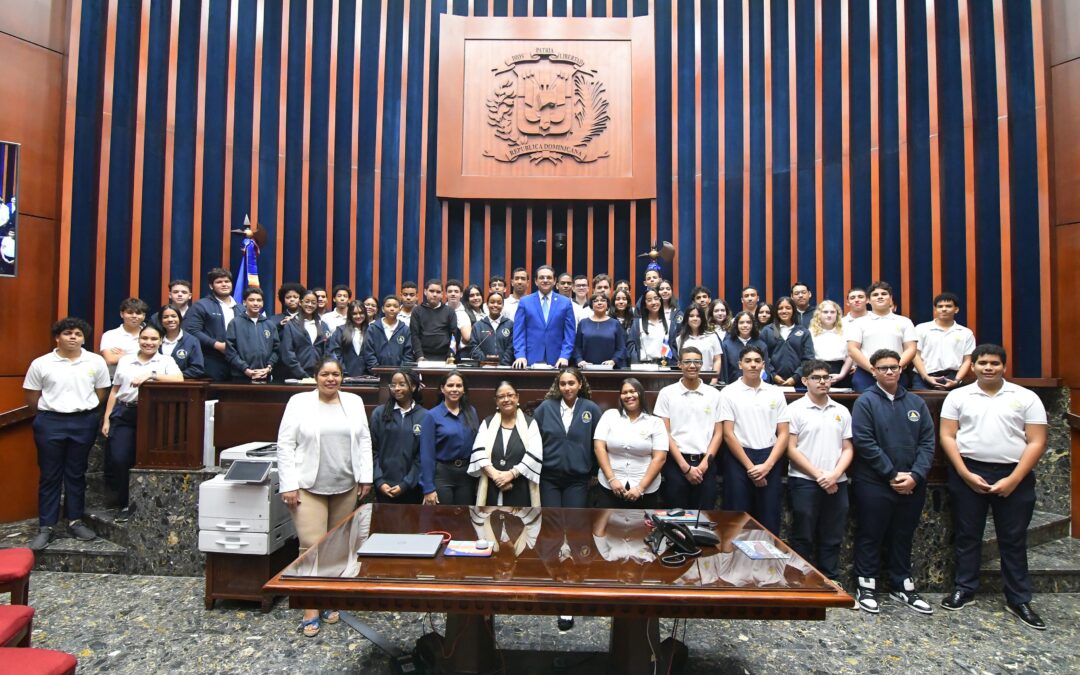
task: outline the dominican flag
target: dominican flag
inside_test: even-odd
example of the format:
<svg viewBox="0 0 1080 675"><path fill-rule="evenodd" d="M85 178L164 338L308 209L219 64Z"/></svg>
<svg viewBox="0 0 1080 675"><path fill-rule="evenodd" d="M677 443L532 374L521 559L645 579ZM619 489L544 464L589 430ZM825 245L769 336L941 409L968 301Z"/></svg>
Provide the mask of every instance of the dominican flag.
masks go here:
<svg viewBox="0 0 1080 675"><path fill-rule="evenodd" d="M259 248L252 237L244 236L241 247L241 257L239 269L234 286L234 292L233 297L238 304L242 304L245 291L249 287L260 287L258 271L258 263Z"/></svg>
<svg viewBox="0 0 1080 675"><path fill-rule="evenodd" d="M669 344L668 339L665 335L660 349L661 359L668 359L671 353L671 350Z"/></svg>

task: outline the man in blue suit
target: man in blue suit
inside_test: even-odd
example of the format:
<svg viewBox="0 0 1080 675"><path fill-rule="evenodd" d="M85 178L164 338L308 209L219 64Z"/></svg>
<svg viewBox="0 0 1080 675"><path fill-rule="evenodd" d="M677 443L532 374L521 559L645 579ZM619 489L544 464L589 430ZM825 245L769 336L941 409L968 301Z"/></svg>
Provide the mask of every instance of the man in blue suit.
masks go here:
<svg viewBox="0 0 1080 675"><path fill-rule="evenodd" d="M521 299L515 315L513 340L515 356L513 368L523 368L538 363L545 363L560 368L567 365L573 349L576 327L573 305L569 298L553 292L556 278L552 267L545 265L537 268L535 281L538 291Z"/></svg>

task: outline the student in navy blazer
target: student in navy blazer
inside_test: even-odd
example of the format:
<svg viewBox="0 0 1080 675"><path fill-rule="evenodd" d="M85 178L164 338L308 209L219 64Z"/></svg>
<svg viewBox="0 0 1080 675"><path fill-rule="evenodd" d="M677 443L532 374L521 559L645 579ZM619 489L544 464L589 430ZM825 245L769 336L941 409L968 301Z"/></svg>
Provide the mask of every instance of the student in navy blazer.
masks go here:
<svg viewBox="0 0 1080 675"><path fill-rule="evenodd" d="M348 304L346 323L336 328L332 333L328 347L331 354L343 364L345 377L357 377L369 374L364 357L364 343L369 325L368 314L362 303L355 301Z"/></svg>
<svg viewBox="0 0 1080 675"><path fill-rule="evenodd" d="M534 411L534 419L538 425L543 440L544 462L540 483L541 506L583 508L587 506L588 484L596 469L593 441L594 430L603 412L591 399L588 383L576 368L568 367L561 370L543 401ZM566 416L570 420L567 427Z"/></svg>
<svg viewBox="0 0 1080 675"><path fill-rule="evenodd" d="M325 356L330 356L327 346L331 335L329 327L319 318L316 293L309 290L302 295L299 313L283 327L280 340L280 364L285 378L302 379L314 376L320 360Z"/></svg>
<svg viewBox="0 0 1080 675"><path fill-rule="evenodd" d="M181 329L182 318L179 308L174 305L166 305L156 314L162 328L162 342L158 352L172 357L180 369L185 380L205 377L205 365L201 347L197 339Z"/></svg>
<svg viewBox="0 0 1080 675"><path fill-rule="evenodd" d="M552 267L544 265L537 269L535 281L539 291L521 299L514 316L514 328L513 332L515 359L512 367L523 368L538 363L545 363L560 368L568 364L573 350L576 331L576 321L572 303L569 298L554 292L555 273ZM546 301L548 308L548 316L545 322L543 307Z"/></svg>
<svg viewBox="0 0 1080 675"><path fill-rule="evenodd" d="M404 363L415 361L409 325L397 318L400 308L400 301L397 296L389 295L383 299L383 318L376 320L368 327L363 344L363 360L369 373L377 366L400 366Z"/></svg>
<svg viewBox="0 0 1080 675"><path fill-rule="evenodd" d="M810 331L798 322L795 305L791 297L783 296L777 300L774 306L775 314L772 322L761 331L760 338L766 343L770 364L769 375L774 385L799 387L803 390L800 371L803 363L815 357L813 340Z"/></svg>
<svg viewBox="0 0 1080 675"><path fill-rule="evenodd" d="M196 301L185 316L183 322L184 329L199 341L203 353L206 375L215 381L225 381L229 379L229 366L225 355L227 324L232 320L236 313L237 304L232 297L233 284L231 271L221 268L214 268L207 273L207 282L211 289L211 294Z"/></svg>

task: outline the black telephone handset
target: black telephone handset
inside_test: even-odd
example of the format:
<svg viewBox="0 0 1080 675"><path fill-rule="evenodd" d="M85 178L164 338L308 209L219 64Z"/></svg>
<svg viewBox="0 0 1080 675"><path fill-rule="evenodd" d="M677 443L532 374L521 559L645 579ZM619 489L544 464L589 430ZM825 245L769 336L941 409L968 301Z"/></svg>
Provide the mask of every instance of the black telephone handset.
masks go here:
<svg viewBox="0 0 1080 675"><path fill-rule="evenodd" d="M680 565L699 555L701 551L689 529L685 524L666 520L661 518L649 518L654 529L646 539L652 550L658 557L663 564L670 566ZM664 544L665 539L669 544Z"/></svg>

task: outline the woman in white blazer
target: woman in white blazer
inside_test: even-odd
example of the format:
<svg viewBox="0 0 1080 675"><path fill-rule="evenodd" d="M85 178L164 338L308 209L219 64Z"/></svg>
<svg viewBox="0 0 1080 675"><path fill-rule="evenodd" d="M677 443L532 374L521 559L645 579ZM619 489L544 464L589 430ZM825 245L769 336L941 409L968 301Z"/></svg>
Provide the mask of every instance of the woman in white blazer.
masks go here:
<svg viewBox="0 0 1080 675"><path fill-rule="evenodd" d="M363 401L358 395L339 391L343 376L342 365L333 357L323 357L316 368L317 389L291 396L280 424L277 445L278 470L281 498L289 508L299 539L301 553L316 544L330 528L352 513L358 501L369 494L373 478L373 466L371 440ZM337 611L305 610L301 628L307 637L318 635L320 622L335 623L340 619Z"/></svg>

